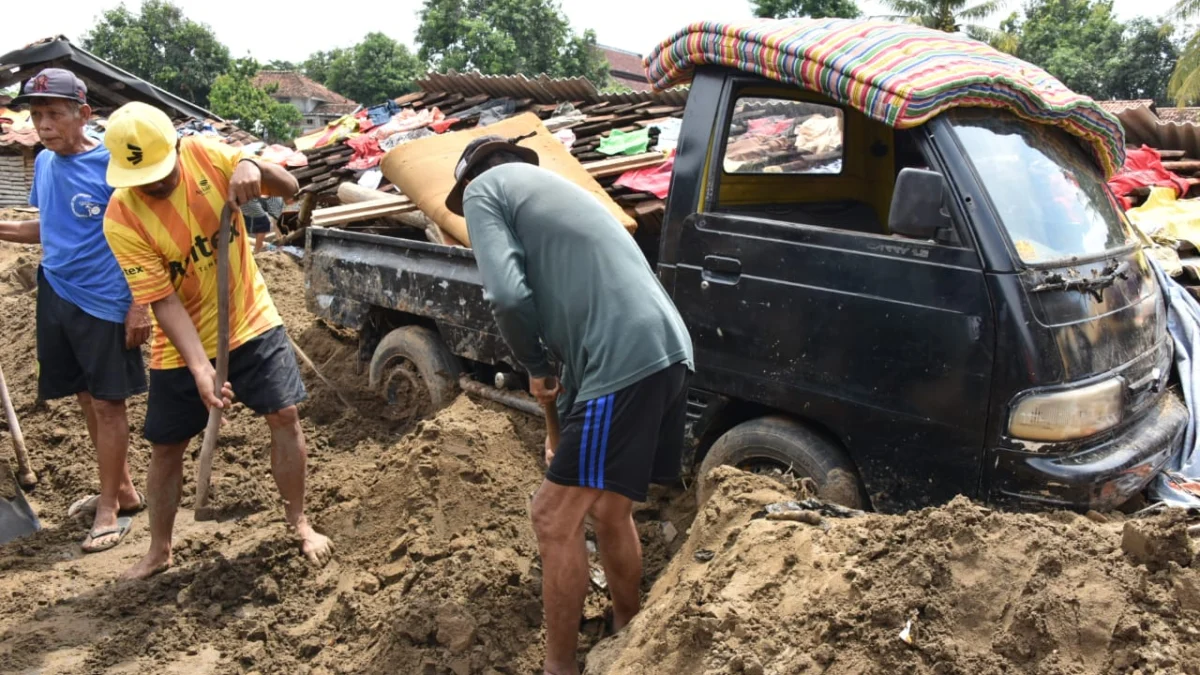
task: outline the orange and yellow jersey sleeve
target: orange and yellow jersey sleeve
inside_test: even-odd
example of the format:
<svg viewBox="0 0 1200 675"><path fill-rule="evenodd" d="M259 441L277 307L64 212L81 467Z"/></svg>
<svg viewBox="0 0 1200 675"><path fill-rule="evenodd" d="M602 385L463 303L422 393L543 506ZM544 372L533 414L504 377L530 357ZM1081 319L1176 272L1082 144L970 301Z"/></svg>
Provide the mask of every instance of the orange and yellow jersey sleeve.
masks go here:
<svg viewBox="0 0 1200 675"><path fill-rule="evenodd" d="M117 189L112 196L105 215L104 231L109 244L124 273L136 303L153 303L175 293L190 315L210 359L215 358L217 338L217 264L218 230L231 176L242 155L240 149L204 138L188 137L181 140L180 151L181 182L168 199L151 199L132 189ZM231 226L230 257L230 349L236 348L282 323L254 259L240 210L235 208ZM162 370L187 366L156 320L151 347L150 368Z"/></svg>

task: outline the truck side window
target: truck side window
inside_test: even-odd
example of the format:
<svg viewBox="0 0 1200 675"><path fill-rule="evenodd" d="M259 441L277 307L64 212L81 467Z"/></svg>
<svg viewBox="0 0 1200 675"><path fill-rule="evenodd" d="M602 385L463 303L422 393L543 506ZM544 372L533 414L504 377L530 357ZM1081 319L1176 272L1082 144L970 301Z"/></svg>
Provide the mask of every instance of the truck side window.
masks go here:
<svg viewBox="0 0 1200 675"><path fill-rule="evenodd" d="M784 225L794 225L884 235L892 182L891 130L877 123L872 124L863 114L827 100L813 100L812 94L792 90L777 96L759 91L750 91L734 99L728 113L727 130L721 150L716 198L709 208L719 213L766 219Z"/></svg>
<svg viewBox="0 0 1200 675"><path fill-rule="evenodd" d="M731 174L838 174L842 172L843 149L843 116L840 108L817 103L745 96L737 101L732 115L723 161L724 172Z"/></svg>

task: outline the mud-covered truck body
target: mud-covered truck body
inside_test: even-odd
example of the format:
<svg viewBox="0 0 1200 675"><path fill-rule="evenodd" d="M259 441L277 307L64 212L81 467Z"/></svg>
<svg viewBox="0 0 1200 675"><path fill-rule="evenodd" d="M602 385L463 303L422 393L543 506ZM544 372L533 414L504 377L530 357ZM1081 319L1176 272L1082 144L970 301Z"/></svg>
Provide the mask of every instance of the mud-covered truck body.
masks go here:
<svg viewBox="0 0 1200 675"><path fill-rule="evenodd" d="M945 501L958 494L1005 506L1113 507L1141 490L1167 461L1187 422L1187 412L1168 385L1172 356L1163 299L1147 259L1105 188L1105 170L1090 145L1059 126L1031 121L1003 109L956 107L909 128L893 128L823 94L730 68L696 67L684 115L662 230L640 229L634 234L679 309L694 340L697 368L688 402L688 467L701 475L722 463L812 477L826 498L891 512ZM470 249L332 229L309 228L305 266L309 308L332 324L357 329L372 385L386 396L402 387L424 386L431 405L445 405L461 385L536 413L529 399L519 398L526 381L494 324ZM773 165L771 128L786 129L787 151L809 142L800 159Z"/></svg>

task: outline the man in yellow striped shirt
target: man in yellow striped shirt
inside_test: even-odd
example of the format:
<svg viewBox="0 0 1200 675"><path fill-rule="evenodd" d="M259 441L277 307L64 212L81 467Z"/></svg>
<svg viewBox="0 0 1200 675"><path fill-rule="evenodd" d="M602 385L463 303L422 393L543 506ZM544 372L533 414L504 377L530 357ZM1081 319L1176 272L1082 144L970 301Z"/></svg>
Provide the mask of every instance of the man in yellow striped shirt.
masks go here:
<svg viewBox="0 0 1200 675"><path fill-rule="evenodd" d="M189 443L206 425L209 407L227 408L235 390L241 402L265 418L272 437L271 467L285 504L286 520L300 538L302 551L314 564L323 564L332 553L329 540L314 530L304 514L306 450L296 406L307 397L284 327L254 260L240 210L234 209L230 246L230 380L217 392L213 362L217 347L217 295L216 252L221 211L227 202L238 207L266 192L275 196L292 196L297 190L296 180L280 167L245 158L239 149L200 136L179 139L168 117L161 111L141 103L126 104L112 114L104 141L111 154L106 180L115 188L105 215L104 233L137 303L150 304L155 320L151 350L149 397L144 436L154 445L147 481L150 506L151 546L145 558L123 575L127 578L146 578L171 566L171 537L182 485L183 454Z"/></svg>

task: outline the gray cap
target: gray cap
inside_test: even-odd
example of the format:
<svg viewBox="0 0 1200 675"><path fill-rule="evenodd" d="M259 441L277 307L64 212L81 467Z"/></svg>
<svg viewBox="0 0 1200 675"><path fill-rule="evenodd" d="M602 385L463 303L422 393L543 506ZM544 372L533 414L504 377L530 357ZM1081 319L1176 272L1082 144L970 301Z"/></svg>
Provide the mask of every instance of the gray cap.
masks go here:
<svg viewBox="0 0 1200 675"><path fill-rule="evenodd" d="M74 101L81 104L87 104L87 88L83 81L76 76L70 71L58 68L47 68L25 82L21 95L14 99L13 104L29 103L33 98L60 98Z"/></svg>

